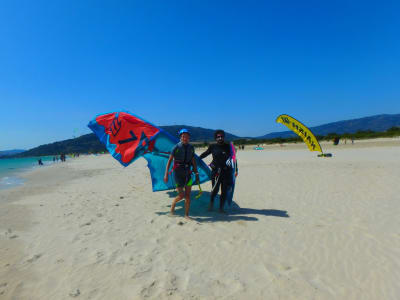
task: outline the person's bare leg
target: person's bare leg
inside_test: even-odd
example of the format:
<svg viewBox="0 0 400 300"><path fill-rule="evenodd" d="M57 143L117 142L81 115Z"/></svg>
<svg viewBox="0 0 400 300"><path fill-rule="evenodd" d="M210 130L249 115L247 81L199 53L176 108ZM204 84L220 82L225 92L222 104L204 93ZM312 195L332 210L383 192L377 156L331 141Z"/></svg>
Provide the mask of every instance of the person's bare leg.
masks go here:
<svg viewBox="0 0 400 300"><path fill-rule="evenodd" d="M191 218L189 216L190 202L191 186L186 186L185 189L185 218L190 220Z"/></svg>
<svg viewBox="0 0 400 300"><path fill-rule="evenodd" d="M174 199L172 204L171 207L171 214L173 215L175 213L175 209L176 203L180 201L184 198L184 194L182 186L177 188L178 192L178 196Z"/></svg>

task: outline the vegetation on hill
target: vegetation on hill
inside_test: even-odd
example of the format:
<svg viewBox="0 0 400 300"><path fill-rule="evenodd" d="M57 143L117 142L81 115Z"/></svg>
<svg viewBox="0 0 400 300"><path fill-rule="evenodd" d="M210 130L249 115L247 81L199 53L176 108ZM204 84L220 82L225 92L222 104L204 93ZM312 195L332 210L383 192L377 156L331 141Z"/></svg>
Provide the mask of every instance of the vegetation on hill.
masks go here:
<svg viewBox="0 0 400 300"><path fill-rule="evenodd" d="M56 155L74 153L98 153L102 152L107 151L105 147L98 139L94 134L88 134L75 138L53 143L40 146L19 154L15 156L18 157L42 156L49 155Z"/></svg>
<svg viewBox="0 0 400 300"><path fill-rule="evenodd" d="M350 133L356 133L360 131L364 131L383 132L393 127L400 127L400 114L383 114L367 117L341 121L330 123L312 127L308 128L317 136L326 136L331 133L341 134ZM279 137L284 138L288 138L296 136L292 131L285 131L283 132L274 132L258 137L260 139L270 139Z"/></svg>
<svg viewBox="0 0 400 300"><path fill-rule="evenodd" d="M358 131L355 133L346 133L342 134L330 133L324 136L317 135L316 138L320 141L330 141L336 138L345 139L350 139L358 140L362 139L383 138L387 138L396 137L400 136L400 127L393 127L383 132L375 132L370 130L364 131ZM265 144L288 143L296 143L302 141L301 137L295 136L297 137L283 138L261 139L238 139L234 141L234 145L250 145Z"/></svg>

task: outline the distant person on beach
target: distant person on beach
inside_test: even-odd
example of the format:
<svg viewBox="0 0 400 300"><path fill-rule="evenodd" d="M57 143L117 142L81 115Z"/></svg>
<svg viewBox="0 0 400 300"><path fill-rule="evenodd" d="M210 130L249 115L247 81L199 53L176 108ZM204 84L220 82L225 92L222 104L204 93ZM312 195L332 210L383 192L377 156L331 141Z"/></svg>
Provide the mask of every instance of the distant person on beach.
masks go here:
<svg viewBox="0 0 400 300"><path fill-rule="evenodd" d="M38 159L38 165L43 165L42 159L40 159L42 158Z"/></svg>
<svg viewBox="0 0 400 300"><path fill-rule="evenodd" d="M339 137L335 137L333 141L333 145L335 145L335 146L339 144L340 138Z"/></svg>
<svg viewBox="0 0 400 300"><path fill-rule="evenodd" d="M210 165L212 172L212 188L210 198L209 211L213 211L214 199L217 194L221 186L221 192L219 210L220 213L225 213L224 208L225 201L227 192L229 186L233 184L232 180L231 171L227 165L227 161L231 158L231 149L229 143L225 143L225 132L222 130L215 130L214 136L216 143L209 146L207 150L200 155L200 158L204 158L211 154L212 154L212 161ZM235 177L238 173L237 165L236 163Z"/></svg>
<svg viewBox="0 0 400 300"><path fill-rule="evenodd" d="M195 153L194 147L189 143L190 137L190 133L186 128L179 131L180 142L171 150L171 154L167 163L164 178L164 182L167 182L169 174L168 171L173 160L173 171L176 187L178 191L178 196L173 201L171 208L171 214L175 214L175 205L185 197L185 218L189 220L190 198L192 183L192 167L196 177L196 181L199 182L199 175L194 155Z"/></svg>

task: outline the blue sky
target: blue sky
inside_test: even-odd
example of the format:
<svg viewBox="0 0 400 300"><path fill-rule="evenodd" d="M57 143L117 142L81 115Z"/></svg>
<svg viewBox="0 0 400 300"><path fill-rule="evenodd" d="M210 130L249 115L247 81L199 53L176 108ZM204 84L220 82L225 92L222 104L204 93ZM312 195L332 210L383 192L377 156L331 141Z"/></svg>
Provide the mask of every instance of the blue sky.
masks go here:
<svg viewBox="0 0 400 300"><path fill-rule="evenodd" d="M119 110L128 110L158 125L184 124L214 129L219 128L240 136L259 136L270 132L286 130L274 120L279 114L286 113L294 116L309 126L384 113L400 113L400 39L399 2L378 1L155 1L21 1L1 1L0 8L0 94L2 138L0 142L0 150L19 148L26 149L90 132L86 125L96 114Z"/></svg>

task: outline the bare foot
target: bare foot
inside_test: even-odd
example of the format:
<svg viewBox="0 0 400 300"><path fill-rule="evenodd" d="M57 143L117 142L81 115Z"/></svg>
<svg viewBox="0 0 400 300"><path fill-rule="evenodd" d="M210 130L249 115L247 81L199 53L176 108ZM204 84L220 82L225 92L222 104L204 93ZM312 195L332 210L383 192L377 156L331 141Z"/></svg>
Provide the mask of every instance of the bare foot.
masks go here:
<svg viewBox="0 0 400 300"><path fill-rule="evenodd" d="M184 216L185 219L190 220L194 220L192 218L188 216Z"/></svg>

